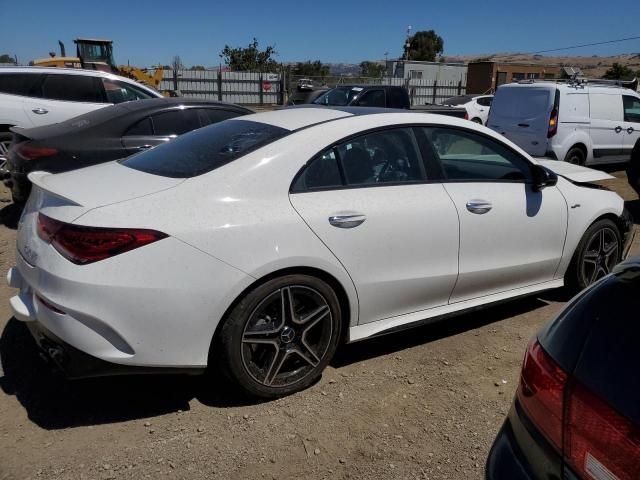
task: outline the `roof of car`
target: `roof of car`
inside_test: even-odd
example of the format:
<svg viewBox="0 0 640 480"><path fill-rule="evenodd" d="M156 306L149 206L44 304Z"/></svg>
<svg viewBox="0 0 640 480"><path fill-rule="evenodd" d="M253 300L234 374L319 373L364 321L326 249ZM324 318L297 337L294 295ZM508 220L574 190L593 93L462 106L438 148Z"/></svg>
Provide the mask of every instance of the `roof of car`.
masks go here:
<svg viewBox="0 0 640 480"><path fill-rule="evenodd" d="M0 66L0 74L15 73L56 74L78 75L115 79L140 86L141 86L148 90L153 90L146 86L136 81L113 73L96 70L92 70L77 68L47 67L25 66L15 67L17 66Z"/></svg>
<svg viewBox="0 0 640 480"><path fill-rule="evenodd" d="M182 105L189 106L202 106L222 108L244 111L248 113L253 113L253 111L245 107L231 103L212 100L200 99L181 97L165 97L125 102L114 106L132 112L148 109L153 109L165 106L178 106Z"/></svg>

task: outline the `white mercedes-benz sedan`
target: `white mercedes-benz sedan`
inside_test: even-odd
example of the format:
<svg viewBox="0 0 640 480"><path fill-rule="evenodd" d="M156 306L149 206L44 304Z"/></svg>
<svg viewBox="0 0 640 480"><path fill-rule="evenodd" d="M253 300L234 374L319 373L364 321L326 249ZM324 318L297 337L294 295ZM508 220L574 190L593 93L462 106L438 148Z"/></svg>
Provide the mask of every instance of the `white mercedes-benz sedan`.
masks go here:
<svg viewBox="0 0 640 480"><path fill-rule="evenodd" d="M32 173L33 190L18 226L17 264L8 274L9 285L21 289L10 301L16 318L27 323L39 345L72 377L143 371L201 371L208 366L221 369L247 393L274 398L306 388L318 378L341 342L352 342L564 284L583 287L605 275L624 257L634 229L620 196L592 182L608 175L564 162L537 162L508 140L480 125L445 116L364 108L338 109L303 107L245 116L197 130L162 146L119 161L61 174Z"/></svg>

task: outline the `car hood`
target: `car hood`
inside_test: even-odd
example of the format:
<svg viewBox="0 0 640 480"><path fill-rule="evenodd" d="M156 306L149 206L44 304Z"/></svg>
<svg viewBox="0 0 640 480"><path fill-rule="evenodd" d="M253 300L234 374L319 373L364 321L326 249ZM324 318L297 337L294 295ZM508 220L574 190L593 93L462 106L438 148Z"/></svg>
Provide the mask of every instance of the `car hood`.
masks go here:
<svg viewBox="0 0 640 480"><path fill-rule="evenodd" d="M535 159L539 164L559 175L571 181L581 183L591 182L615 178L605 172L557 160L545 160Z"/></svg>
<svg viewBox="0 0 640 480"><path fill-rule="evenodd" d="M48 195L58 198L66 203L81 207L85 210L121 202L148 195L174 187L185 181L180 178L170 178L146 173L126 167L115 161L107 163L72 171L59 174L52 174L44 172L32 172L28 178L37 187Z"/></svg>

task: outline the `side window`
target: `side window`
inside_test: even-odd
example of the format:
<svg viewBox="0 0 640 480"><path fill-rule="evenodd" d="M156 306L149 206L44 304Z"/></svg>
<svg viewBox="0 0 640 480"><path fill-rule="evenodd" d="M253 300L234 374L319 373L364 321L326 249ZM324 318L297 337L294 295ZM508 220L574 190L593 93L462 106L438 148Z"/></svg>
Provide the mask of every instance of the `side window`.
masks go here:
<svg viewBox="0 0 640 480"><path fill-rule="evenodd" d="M343 185L335 150L333 148L320 154L311 161L294 183L292 193L322 189L341 187Z"/></svg>
<svg viewBox="0 0 640 480"><path fill-rule="evenodd" d="M47 99L78 102L97 103L103 103L104 101L98 78L89 76L77 75L55 74L50 74L46 76L42 85L42 94L43 98Z"/></svg>
<svg viewBox="0 0 640 480"><path fill-rule="evenodd" d="M352 186L363 186L393 183L421 182L425 177L413 132L408 127L390 130L383 130L364 135L340 144L337 148L339 157L345 177L345 184Z"/></svg>
<svg viewBox="0 0 640 480"><path fill-rule="evenodd" d="M640 99L630 96L623 96L624 112L624 120L628 122L640 123Z"/></svg>
<svg viewBox="0 0 640 480"><path fill-rule="evenodd" d="M148 116L134 124L125 132L124 136L152 136L153 132L151 120Z"/></svg>
<svg viewBox="0 0 640 480"><path fill-rule="evenodd" d="M493 99L493 97L483 97L478 99L477 98L477 103L482 106L490 107Z"/></svg>
<svg viewBox="0 0 640 480"><path fill-rule="evenodd" d="M155 98L155 97L143 90L135 86L121 81L109 79L102 79L106 97L108 103L112 103L114 104L137 100Z"/></svg>
<svg viewBox="0 0 640 480"><path fill-rule="evenodd" d="M497 141L487 136L463 130L440 128L424 128L424 130L432 146L433 154L437 156L436 161L440 163L445 176L448 180L471 181L510 181L523 182L531 179L530 166L528 161Z"/></svg>
<svg viewBox="0 0 640 480"><path fill-rule="evenodd" d="M200 125L197 112L191 109L174 110L157 114L152 117L154 134L160 136L165 136L180 135L196 129L200 127Z"/></svg>
<svg viewBox="0 0 640 480"><path fill-rule="evenodd" d="M408 108L407 100L404 92L402 88L391 88L387 92L389 97L388 102L389 107L394 108Z"/></svg>
<svg viewBox="0 0 640 480"><path fill-rule="evenodd" d="M384 90L371 90L364 93L364 94L358 101L358 106L375 107L386 107L385 99L385 95Z"/></svg>
<svg viewBox="0 0 640 480"><path fill-rule="evenodd" d="M205 126L242 115L242 114L234 111L221 109L210 109L203 108L199 109L195 109L198 113L200 120L200 125Z"/></svg>
<svg viewBox="0 0 640 480"><path fill-rule="evenodd" d="M23 74L0 74L0 93L4 93L9 94L25 96L34 96L39 97L39 95L36 88L42 79L43 76L39 74L29 73Z"/></svg>

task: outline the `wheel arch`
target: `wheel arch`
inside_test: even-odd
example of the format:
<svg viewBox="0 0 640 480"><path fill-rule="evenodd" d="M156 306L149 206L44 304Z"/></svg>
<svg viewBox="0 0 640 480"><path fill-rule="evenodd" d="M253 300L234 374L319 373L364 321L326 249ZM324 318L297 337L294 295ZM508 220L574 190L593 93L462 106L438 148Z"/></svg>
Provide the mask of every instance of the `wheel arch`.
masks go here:
<svg viewBox="0 0 640 480"><path fill-rule="evenodd" d="M211 358L212 350L219 333L229 315L240 301L246 296L248 292L273 279L287 275L298 274L313 276L325 282L333 289L337 296L339 301L342 325L341 339L340 342L344 343L348 341L348 333L353 314L352 311L353 303L350 299L347 290L341 282L332 274L320 268L300 265L281 268L268 273L258 278L253 282L241 291L225 310L218 323L213 334L209 350L209 358Z"/></svg>

